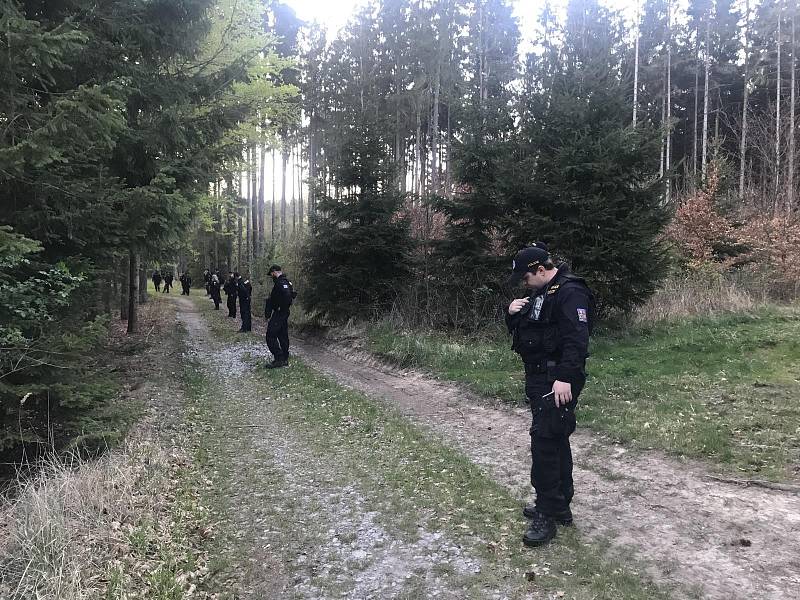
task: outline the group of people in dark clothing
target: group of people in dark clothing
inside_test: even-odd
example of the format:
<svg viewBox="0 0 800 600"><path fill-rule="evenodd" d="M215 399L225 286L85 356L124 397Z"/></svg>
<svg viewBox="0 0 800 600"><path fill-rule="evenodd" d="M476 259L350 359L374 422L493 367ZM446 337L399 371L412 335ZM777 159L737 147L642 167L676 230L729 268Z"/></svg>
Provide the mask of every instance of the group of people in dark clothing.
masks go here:
<svg viewBox="0 0 800 600"><path fill-rule="evenodd" d="M170 293L170 290L173 284L173 274L169 271L161 271L155 270L151 276L156 292L166 293ZM161 287L163 281L163 291Z"/></svg>

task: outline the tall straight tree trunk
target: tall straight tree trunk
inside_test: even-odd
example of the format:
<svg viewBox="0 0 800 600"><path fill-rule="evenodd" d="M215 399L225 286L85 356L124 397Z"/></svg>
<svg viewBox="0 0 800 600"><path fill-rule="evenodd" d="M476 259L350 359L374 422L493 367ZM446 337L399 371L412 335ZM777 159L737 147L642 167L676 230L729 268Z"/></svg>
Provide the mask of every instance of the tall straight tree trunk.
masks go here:
<svg viewBox="0 0 800 600"><path fill-rule="evenodd" d="M272 173L272 191L271 214L271 240L275 240L276 224L277 196L276 188L277 184L275 174L276 170L275 151L274 147L271 151Z"/></svg>
<svg viewBox="0 0 800 600"><path fill-rule="evenodd" d="M280 233L281 239L285 239L287 232L287 205L286 190L287 176L288 154L288 140L284 139L283 143L282 154L281 192L281 222Z"/></svg>
<svg viewBox="0 0 800 600"><path fill-rule="evenodd" d="M128 313L127 332L129 334L138 332L138 300L139 278L139 255L131 248L129 255L129 270L128 274L129 282Z"/></svg>
<svg viewBox="0 0 800 600"><path fill-rule="evenodd" d="M260 181L258 199L258 213L259 233L258 231L259 248L263 249L265 241L265 174L266 152L265 145L262 144L260 150Z"/></svg>
<svg viewBox="0 0 800 600"><path fill-rule="evenodd" d="M253 244L253 236L251 216L250 183L252 176L250 169L251 161L251 147L247 146L246 155L247 177L245 181L245 189L246 193L243 196L245 207L245 218L246 234L245 238L246 244L246 256L247 260L246 269L248 272L251 268L253 263L253 256L252 252Z"/></svg>
<svg viewBox="0 0 800 600"><path fill-rule="evenodd" d="M303 160L302 145L300 145L297 151L298 173L298 194L297 192L298 206L299 228L302 229L304 225L304 209L303 186Z"/></svg>
<svg viewBox="0 0 800 600"><path fill-rule="evenodd" d="M695 181L697 177L698 155L698 124L699 102L699 49L700 45L699 30L696 26L695 33L695 72L694 95L693 131L692 150L692 174Z"/></svg>
<svg viewBox="0 0 800 600"><path fill-rule="evenodd" d="M796 54L797 49L795 32L796 18L798 10L796 5L791 16L791 76L790 83L791 87L790 96L790 117L789 140L787 185L787 214L791 214L794 209L794 195L795 191L794 186L795 158L796 128Z"/></svg>
<svg viewBox="0 0 800 600"><path fill-rule="evenodd" d="M671 117L671 76L672 28L671 24L672 14L671 0L667 0L667 26L666 35L667 54L666 77L666 140L665 163L666 182L665 199L668 204L671 198Z"/></svg>
<svg viewBox="0 0 800 600"><path fill-rule="evenodd" d="M778 4L779 10L778 14L777 37L777 55L776 60L777 64L776 97L776 118L775 141L775 204L772 210L777 211L779 205L780 185L780 175L781 167L780 154L781 100L782 65L781 58L782 34L782 18L783 0L778 0Z"/></svg>
<svg viewBox="0 0 800 600"><path fill-rule="evenodd" d="M705 183L707 168L708 130L709 104L709 95L710 67L711 56L710 49L710 34L711 10L710 7L706 17L706 29L704 51L704 67L705 71L704 82L704 97L702 147L701 172L701 178Z"/></svg>
<svg viewBox="0 0 800 600"><path fill-rule="evenodd" d="M139 273L139 295L138 300L139 304L143 304L147 303L148 299L147 287L148 283L148 279L147 270L142 266L140 266Z"/></svg>
<svg viewBox="0 0 800 600"><path fill-rule="evenodd" d="M243 197L244 183L243 174L240 170L239 175L239 186L237 196L236 217L238 233L237 240L237 251L236 270L237 272L241 270L242 260L243 225L241 212L241 206Z"/></svg>
<svg viewBox="0 0 800 600"><path fill-rule="evenodd" d="M663 178L665 174L665 133L666 111L666 81L664 81L665 84L663 88L662 104L661 111L661 126L662 130L659 163L659 176Z"/></svg>
<svg viewBox="0 0 800 600"><path fill-rule="evenodd" d="M251 229L252 255L256 260L260 255L260 249L258 243L259 236L258 223L258 148L255 144L251 144L251 162L250 166L251 178L250 203L251 213ZM250 266L252 277L253 262Z"/></svg>
<svg viewBox="0 0 800 600"><path fill-rule="evenodd" d="M746 0L745 9L745 25L743 35L744 59L744 82L742 112L742 120L740 146L739 152L740 156L739 173L739 197L740 203L744 203L745 195L746 155L747 147L748 115L749 93L749 68L750 60L748 39L750 24L750 0Z"/></svg>
<svg viewBox="0 0 800 600"><path fill-rule="evenodd" d="M640 27L640 2L637 0L636 15L635 49L634 74L633 98L632 117L632 126L635 128L637 124L638 106L638 96L639 60Z"/></svg>
<svg viewBox="0 0 800 600"><path fill-rule="evenodd" d="M421 198L422 186L422 170L421 147L422 128L421 127L421 98L417 96L416 103L416 128L415 151L414 159L415 161L415 178L414 193L417 199Z"/></svg>
<svg viewBox="0 0 800 600"><path fill-rule="evenodd" d="M129 256L126 256L120 259L118 270L118 279L120 283L119 289L120 293L119 297L120 315L120 320L127 321L129 317L129 301L130 275Z"/></svg>
<svg viewBox="0 0 800 600"><path fill-rule="evenodd" d="M438 163L439 141L439 107L441 80L441 58L437 56L437 62L434 87L433 109L431 123L431 191L435 194L439 194L439 180L438 173L439 167ZM443 40L440 40L439 44L443 44Z"/></svg>

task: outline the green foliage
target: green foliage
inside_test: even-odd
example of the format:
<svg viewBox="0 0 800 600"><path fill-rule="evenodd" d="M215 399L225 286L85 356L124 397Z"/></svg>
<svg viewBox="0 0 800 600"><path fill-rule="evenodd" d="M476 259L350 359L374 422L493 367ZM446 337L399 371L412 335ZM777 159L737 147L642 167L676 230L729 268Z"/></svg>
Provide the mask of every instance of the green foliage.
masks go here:
<svg viewBox="0 0 800 600"><path fill-rule="evenodd" d="M407 219L397 215L401 198L391 185L393 175L391 167L375 136L374 123L353 123L343 148L343 155L337 174L347 192L340 198L325 197L319 204L320 215L311 222L313 236L306 247L304 266L309 287L304 294L303 303L310 310L335 319L344 319L369 312L378 314L388 308L397 295L398 284L411 276L411 251L413 245Z"/></svg>
<svg viewBox="0 0 800 600"><path fill-rule="evenodd" d="M732 469L773 479L792 477L791 470L800 456L800 407L796 400L800 391L800 317L795 310L763 309L755 312L724 315L599 332L592 343L587 369L590 378L580 400L579 421L618 440L639 447L660 448L679 455L706 458ZM369 346L374 353L402 365L426 369L441 377L464 384L480 394L517 404L523 401L522 365L511 349L507 335L489 331L474 336L450 335L435 332L401 331L385 325L369 330Z"/></svg>
<svg viewBox="0 0 800 600"><path fill-rule="evenodd" d="M527 91L523 97L521 126L511 168L507 173L503 195L507 203L502 226L511 252L537 239L548 242L553 253L568 260L576 272L586 277L597 294L601 308L627 311L650 296L665 273L666 259L658 238L669 216L662 202L663 184L657 174L660 133L645 125L632 129L627 112L630 81L616 69L623 46L618 22L593 0L575 0L570 6L564 41L556 64L533 64L527 75ZM550 82L545 90L541 85L544 80Z"/></svg>

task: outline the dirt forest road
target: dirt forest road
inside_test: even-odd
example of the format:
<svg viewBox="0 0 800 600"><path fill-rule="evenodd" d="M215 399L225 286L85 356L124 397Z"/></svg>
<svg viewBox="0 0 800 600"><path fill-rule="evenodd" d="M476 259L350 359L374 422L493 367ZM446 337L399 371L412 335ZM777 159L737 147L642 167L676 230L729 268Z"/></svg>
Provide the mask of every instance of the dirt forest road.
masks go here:
<svg viewBox="0 0 800 600"><path fill-rule="evenodd" d="M365 509L370 500L346 479L337 478L337 464L310 451L305 440L280 423L279 399L258 390L254 361L262 364L268 353L263 342L253 335L232 344L213 345L208 324L190 299L176 298L178 316L188 333L186 358L214 382L209 397L237 400L219 403L207 426L211 445L207 449L211 462L212 479L229 505L218 509L217 518L241 532L224 543L223 553L249 550L246 573L231 571L231 589L243 590L233 597L328 597L333 589L336 597L464 597L459 582L482 569L480 558L466 546L450 544L434 522L422 526L413 541L399 539L391 527L391 513ZM793 600L800 597L800 494L744 487L713 480L701 464L674 460L655 452L637 453L607 443L588 433L578 432L574 437L576 496L574 507L578 531L617 557L628 557L654 580L673 590L674 598ZM335 380L391 406L444 445L458 449L489 476L522 500L529 497L528 412L489 402L420 373L394 369L358 352L307 339L294 341L293 354ZM427 565L447 562L449 575L431 573ZM424 594L396 594L416 580ZM507 596L507 590L495 589L486 598ZM519 544L519 553L535 553Z"/></svg>
<svg viewBox="0 0 800 600"><path fill-rule="evenodd" d="M652 579L677 586L692 596L714 600L754 599L787 600L800 598L800 494L715 482L701 464L677 461L654 452L634 453L622 447L605 444L593 435L579 431L573 438L576 495L574 511L580 531L623 554L629 552L634 559L642 561ZM414 372L395 370L356 351L334 350L308 339L296 344L297 352L306 361L343 383L394 405L407 417L431 430L445 442L457 447L498 481L525 499L529 489L529 412L491 404L452 386Z"/></svg>

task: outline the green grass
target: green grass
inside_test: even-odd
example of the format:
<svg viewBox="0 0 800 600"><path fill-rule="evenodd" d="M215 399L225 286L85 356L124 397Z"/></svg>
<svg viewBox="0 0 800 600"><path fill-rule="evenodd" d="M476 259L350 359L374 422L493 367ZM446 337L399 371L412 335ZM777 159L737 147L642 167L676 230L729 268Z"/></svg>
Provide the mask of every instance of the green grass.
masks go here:
<svg viewBox="0 0 800 600"><path fill-rule="evenodd" d="M595 336L587 366L590 378L581 399L580 422L625 443L640 447L663 449L675 454L706 458L736 471L772 479L796 477L800 464L800 313L793 310L766 309L753 313L700 319ZM368 330L369 350L400 365L425 369L445 379L461 383L481 394L517 404L523 397L523 379L520 359L510 350L508 338L469 338L435 332L396 331L384 325Z"/></svg>
<svg viewBox="0 0 800 600"><path fill-rule="evenodd" d="M566 598L645 599L665 598L664 592L644 580L633 563L608 559L596 546L586 542L575 529L561 529L555 543L532 552L521 545L521 536L525 522L520 513L520 503L508 489L494 482L463 454L432 439L409 421L391 409L361 393L347 389L296 360L291 368L270 372L262 371L260 376L270 389L281 390L282 419L315 449L319 455L329 457L332 463L346 465L345 476L366 491L371 510L391 514L398 523L395 530L413 536L419 524L434 530L444 530L452 540L475 553L485 561L483 571L465 582L465 597L480 597L488 589L504 589L511 577L515 596L537 591L564 592Z"/></svg>

